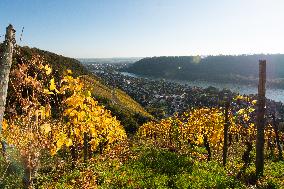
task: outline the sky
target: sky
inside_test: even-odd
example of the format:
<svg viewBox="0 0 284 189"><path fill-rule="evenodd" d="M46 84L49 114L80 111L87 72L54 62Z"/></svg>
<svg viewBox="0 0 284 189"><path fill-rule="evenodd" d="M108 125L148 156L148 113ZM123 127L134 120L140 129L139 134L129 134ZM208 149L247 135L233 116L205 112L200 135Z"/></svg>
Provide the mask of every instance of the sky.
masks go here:
<svg viewBox="0 0 284 189"><path fill-rule="evenodd" d="M0 41L4 40L5 27L11 23L17 31L17 41L19 45L26 45L57 53L68 57L81 58L141 57L158 56L216 55L221 54L284 53L284 0L279 0L0 0ZM22 28L24 26L23 39L19 41Z"/></svg>

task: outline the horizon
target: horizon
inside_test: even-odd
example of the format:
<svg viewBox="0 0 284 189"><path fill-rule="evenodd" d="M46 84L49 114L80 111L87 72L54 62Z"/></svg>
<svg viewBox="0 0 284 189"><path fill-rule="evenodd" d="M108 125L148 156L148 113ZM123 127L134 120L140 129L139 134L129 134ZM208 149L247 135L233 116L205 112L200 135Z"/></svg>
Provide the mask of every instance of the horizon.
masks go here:
<svg viewBox="0 0 284 189"><path fill-rule="evenodd" d="M83 58L85 57L80 58L74 57L74 59L132 59L145 58L162 57L184 57L199 56L203 57L214 56L245 56L262 55L266 56L273 55L284 55L284 53L256 53L254 54L226 54L206 55L169 55L153 56L137 57L93 57Z"/></svg>
<svg viewBox="0 0 284 189"><path fill-rule="evenodd" d="M5 27L11 22L17 31L17 41L19 45L25 45L38 48L68 57L79 58L151 57L156 56L168 56L225 55L260 54L284 54L282 46L284 42L284 27L281 23L284 18L284 13L282 9L284 2L280 0L253 0L249 1L243 0L229 2L225 0L211 1L207 0L197 1L178 0L173 2L169 0L139 0L135 1L127 0L123 1L111 0L107 1L89 0L77 2L76 0L62 1L51 0L43 1L29 0L25 1L17 0L1 0L0 5L0 41L4 38ZM21 31L24 26L23 40L19 41Z"/></svg>

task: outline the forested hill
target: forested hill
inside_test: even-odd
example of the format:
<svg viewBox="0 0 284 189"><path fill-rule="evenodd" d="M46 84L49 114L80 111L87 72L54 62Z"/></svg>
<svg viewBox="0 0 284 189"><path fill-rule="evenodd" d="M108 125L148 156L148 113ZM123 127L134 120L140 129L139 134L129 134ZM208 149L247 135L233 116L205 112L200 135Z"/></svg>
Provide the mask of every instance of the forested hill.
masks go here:
<svg viewBox="0 0 284 189"><path fill-rule="evenodd" d="M78 60L60 55L47 51L41 50L37 48L31 48L26 46L18 48L17 50L19 54L20 52L20 57L16 55L16 59L13 59L17 61L18 58L24 58L29 59L34 55L38 55L42 57L46 63L50 64L52 68L57 72L53 73L57 75L57 76L61 76L66 69L71 69L73 72L74 76L88 75L91 76L91 74Z"/></svg>
<svg viewBox="0 0 284 189"><path fill-rule="evenodd" d="M275 54L269 55L257 54L255 55L243 55L233 56L225 55L200 57L202 56L185 56L159 57L145 58L140 60L126 68L126 71L137 74L155 77L184 80L202 80L220 82L227 82L252 83L256 83L258 75L258 61L261 59L267 59L267 77L269 81L269 84L274 86L284 88L284 54Z"/></svg>
<svg viewBox="0 0 284 189"><path fill-rule="evenodd" d="M134 132L137 128L152 116L146 112L143 107L124 92L118 89L113 88L108 86L102 82L99 78L95 76L86 69L78 60L71 58L66 57L50 52L41 50L36 48L22 47L17 47L14 55L12 69L22 62L29 62L32 58L39 57L46 63L52 67L52 75L58 80L62 78L64 73L68 69L72 70L73 76L83 76L82 78L84 82L90 89L94 98L98 100L99 104L104 106L112 112L112 115L117 117L120 122L124 125L126 131L130 132ZM2 50L2 46L0 43L0 53Z"/></svg>

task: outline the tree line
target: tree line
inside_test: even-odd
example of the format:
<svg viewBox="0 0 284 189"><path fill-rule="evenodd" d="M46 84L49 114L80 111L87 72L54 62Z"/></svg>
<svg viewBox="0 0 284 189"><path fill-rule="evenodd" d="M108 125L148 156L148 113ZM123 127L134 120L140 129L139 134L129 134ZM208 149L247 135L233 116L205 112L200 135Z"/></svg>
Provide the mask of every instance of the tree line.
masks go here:
<svg viewBox="0 0 284 189"><path fill-rule="evenodd" d="M171 79L186 80L201 80L219 82L235 82L243 84L253 84L257 85L258 79L258 63L254 60L265 59L269 63L267 66L267 85L275 87L284 88L284 66L284 54L255 54L253 55L229 55L207 56L174 56L152 57L142 59L124 69L124 71L131 72L140 75Z"/></svg>

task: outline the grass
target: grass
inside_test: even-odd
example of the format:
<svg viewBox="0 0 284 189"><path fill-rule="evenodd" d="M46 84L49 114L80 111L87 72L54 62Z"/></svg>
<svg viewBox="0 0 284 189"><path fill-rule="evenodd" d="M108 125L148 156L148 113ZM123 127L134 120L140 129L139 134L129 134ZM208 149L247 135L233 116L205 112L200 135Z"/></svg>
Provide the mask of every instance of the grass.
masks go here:
<svg viewBox="0 0 284 189"><path fill-rule="evenodd" d="M20 157L18 152L15 150L11 148L9 149L8 147L7 152L7 158L4 158L1 153L0 158L0 189L4 188L7 189L18 189L23 188L22 182L23 172L23 167L19 158Z"/></svg>
<svg viewBox="0 0 284 189"><path fill-rule="evenodd" d="M230 158L226 167L223 167L220 160L215 159L208 162L202 155L207 152L201 147L189 147L190 153L174 151L164 148L158 147L151 143L134 139L130 143L124 144L117 149L123 151L122 155L118 153L114 156L109 152L105 154L98 154L86 163L83 163L83 160L79 160L73 169L70 163L72 160L63 154L55 156L45 153L41 158L40 168L35 183L35 188L57 188L61 189L90 188L99 188L103 189L110 188L169 188L174 188L178 189L189 188L195 189L202 188L213 188L217 189L234 188L284 189L284 162L266 158L264 175L260 180L256 181L255 176L255 167L253 163L245 169L241 175L237 176L242 168L243 164L236 154L230 152ZM0 174L3 179L0 180L0 188L22 188L23 167L17 151L13 148L9 148L8 153L11 165L0 156Z"/></svg>
<svg viewBox="0 0 284 189"><path fill-rule="evenodd" d="M201 188L214 188L218 189L233 188L249 188L272 189L284 188L284 161L274 162L270 160L266 160L264 176L258 181L253 183L255 173L255 169L253 164L247 168L240 178L237 178L235 173L229 174L233 165L235 169L241 169L241 164L237 165L237 162L231 162L225 169L218 161L214 160L208 162L189 155L184 155L164 149L149 145L133 144L129 151L127 159L123 161L118 158L112 158L107 156L99 155L91 159L88 163L78 162L75 169L72 169L68 159L64 160L59 157L55 157L47 156L43 158L43 161L35 183L36 188L57 188L61 189L86 188L99 188L103 189L110 188L167 188L175 188L179 189L188 188L196 189ZM20 162L14 160L17 164L15 171L5 175L4 179L1 183L0 188L21 188L21 178L22 174ZM3 159L1 159L0 169L1 173L5 168Z"/></svg>
<svg viewBox="0 0 284 189"><path fill-rule="evenodd" d="M94 181L94 185L98 188L180 188L244 188L243 184L232 176L228 176L226 170L218 163L214 161L208 162L204 161L200 162L188 156L169 151L165 149L161 149L153 147L135 146L131 149L132 154L127 161L122 163L117 159L105 159L95 158L87 164L78 165L75 170L68 169L63 172L57 169L50 173L41 175L42 180L41 184L42 188L52 187L61 188L73 188L82 187L82 179L88 175L87 173L91 174Z"/></svg>

